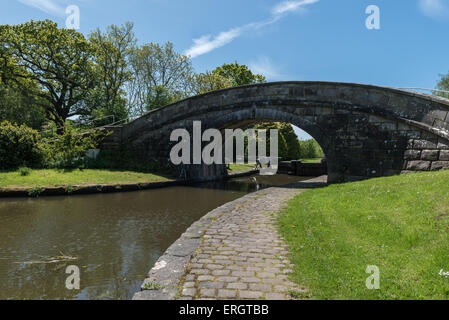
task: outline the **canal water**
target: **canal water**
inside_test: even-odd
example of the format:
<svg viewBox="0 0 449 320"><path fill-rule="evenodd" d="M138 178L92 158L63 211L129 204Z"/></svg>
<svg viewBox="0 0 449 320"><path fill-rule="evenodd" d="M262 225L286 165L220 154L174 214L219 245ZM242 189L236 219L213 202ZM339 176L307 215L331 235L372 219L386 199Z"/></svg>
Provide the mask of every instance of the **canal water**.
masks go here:
<svg viewBox="0 0 449 320"><path fill-rule="evenodd" d="M274 176L255 176L233 179L225 182L209 183L186 187L179 187L124 193L63 197L44 197L36 199L0 199L0 299L130 299L139 288L148 271L163 253L191 224L216 207L254 191L272 186L281 185L306 179L284 175ZM68 265L77 265L80 270L80 290L68 290L65 283L68 276L65 272Z"/></svg>

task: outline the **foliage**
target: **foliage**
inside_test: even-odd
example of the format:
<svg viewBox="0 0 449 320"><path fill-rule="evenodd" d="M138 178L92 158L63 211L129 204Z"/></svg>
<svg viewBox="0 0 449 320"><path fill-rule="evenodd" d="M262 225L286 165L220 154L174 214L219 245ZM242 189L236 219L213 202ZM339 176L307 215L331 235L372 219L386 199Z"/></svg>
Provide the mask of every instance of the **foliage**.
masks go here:
<svg viewBox="0 0 449 320"><path fill-rule="evenodd" d="M128 66L128 60L136 42L135 36L133 32L133 23L128 22L121 26L110 25L104 33L98 29L90 34L89 41L95 53L95 62L93 70L97 85L90 92L87 100L90 112L89 117L92 119L100 119L94 123L97 125L108 124L112 122L110 118L107 119L104 117L113 116L115 121L120 121L128 117L126 106L125 92L123 89L125 84L132 79L132 74Z"/></svg>
<svg viewBox="0 0 449 320"><path fill-rule="evenodd" d="M17 85L13 82L3 83L0 82L0 122L7 121L21 125L23 124L36 130L40 130L46 121L45 112L41 105L36 100L34 97L19 89ZM30 92L34 92L37 90L37 86L32 81L29 85Z"/></svg>
<svg viewBox="0 0 449 320"><path fill-rule="evenodd" d="M449 264L448 250L449 208L449 171L414 173L390 177L372 179L360 182L348 183L310 190L302 193L289 202L288 207L279 217L279 223L282 236L286 239L291 250L291 262L295 265L290 278L300 286L306 288L314 299L394 299L438 299L447 300L449 295L447 278L439 274L441 269L446 272ZM365 272L368 265L376 265L380 271L380 290L367 290L365 283L369 275Z"/></svg>
<svg viewBox="0 0 449 320"><path fill-rule="evenodd" d="M16 126L7 121L0 123L0 169L13 169L22 166L27 166L31 167L39 165L42 158L42 152L38 145L38 132L24 125Z"/></svg>
<svg viewBox="0 0 449 320"><path fill-rule="evenodd" d="M436 87L437 90L449 91L449 73L447 74L440 74L440 79ZM435 94L449 99L449 93L445 92L437 91L433 94Z"/></svg>
<svg viewBox="0 0 449 320"><path fill-rule="evenodd" d="M31 174L32 170L30 168L26 167L21 167L20 169L19 167L19 172L21 176L29 176Z"/></svg>
<svg viewBox="0 0 449 320"><path fill-rule="evenodd" d="M278 154L284 161L301 159L301 155L297 136L295 133L291 124L278 122L268 122L264 123L261 123L255 126L255 129L259 130L263 129L267 130L267 153L270 149L270 130L274 129L278 130Z"/></svg>
<svg viewBox="0 0 449 320"><path fill-rule="evenodd" d="M86 159L86 154L89 149L95 149L108 133L97 129L94 129L87 132L83 132L75 130L68 124L61 135L57 135L51 138L44 140L42 144L41 144L46 153L46 165L49 167L62 168L66 169L71 168L77 168L84 167Z"/></svg>
<svg viewBox="0 0 449 320"><path fill-rule="evenodd" d="M176 52L172 43L168 42L163 45L151 43L133 49L130 56L130 65L134 78L128 85L128 91L130 108L137 114L142 114L148 111L161 107L167 103L167 101L173 102L190 95L190 90L193 73L193 69L190 61L188 57Z"/></svg>
<svg viewBox="0 0 449 320"><path fill-rule="evenodd" d="M233 82L232 80L221 75L217 73L206 71L205 73L201 73L196 75L192 83L194 87L193 90L195 94L201 94L212 91L217 90L228 88L233 86Z"/></svg>
<svg viewBox="0 0 449 320"><path fill-rule="evenodd" d="M229 79L232 83L231 87L251 84L261 83L265 83L266 79L263 75L254 74L246 65L239 65L237 62L229 64L224 64L220 67L218 67L211 72L224 78Z"/></svg>
<svg viewBox="0 0 449 320"><path fill-rule="evenodd" d="M321 147L316 140L312 139L305 141L300 141L298 142L300 153L300 155L298 159L307 159L318 158L322 158L324 157L324 153Z"/></svg>
<svg viewBox="0 0 449 320"><path fill-rule="evenodd" d="M285 139L285 143L287 147L287 149L284 155L282 156L283 160L297 160L301 158L300 148L298 142L298 138L291 124L287 123L279 123L278 126L279 131L282 137Z"/></svg>
<svg viewBox="0 0 449 320"><path fill-rule="evenodd" d="M42 106L45 110L48 118L56 123L58 128L64 128L66 118L85 113L83 101L86 97L89 88L93 87L92 74L92 63L91 59L93 51L90 45L81 33L68 29L59 29L56 23L47 20L38 22L31 21L23 24L10 26L6 25L0 25L0 60L7 61L2 67L2 73L5 78L14 82L25 90L29 89L25 84L31 81L37 83L41 89L36 92L37 97L42 99ZM62 129L58 131L62 134Z"/></svg>

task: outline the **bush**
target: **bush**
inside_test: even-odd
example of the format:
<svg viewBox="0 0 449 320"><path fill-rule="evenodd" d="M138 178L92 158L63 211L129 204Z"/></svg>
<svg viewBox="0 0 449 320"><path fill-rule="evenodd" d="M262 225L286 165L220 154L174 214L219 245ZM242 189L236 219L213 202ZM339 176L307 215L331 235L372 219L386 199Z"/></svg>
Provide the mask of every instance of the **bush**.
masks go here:
<svg viewBox="0 0 449 320"><path fill-rule="evenodd" d="M31 174L32 170L30 168L26 167L21 167L20 169L19 167L19 172L21 176L29 176Z"/></svg>
<svg viewBox="0 0 449 320"><path fill-rule="evenodd" d="M16 169L21 166L34 167L39 166L42 160L42 150L40 149L38 144L39 136L38 132L24 125L19 126L11 124L9 121L0 122L0 169L5 170Z"/></svg>
<svg viewBox="0 0 449 320"><path fill-rule="evenodd" d="M46 155L46 165L49 167L64 169L83 168L87 161L86 154L89 149L95 149L104 137L109 134L99 130L91 130L87 132L76 131L69 125L66 126L62 135L57 135L51 138L44 140L42 147L45 151Z"/></svg>

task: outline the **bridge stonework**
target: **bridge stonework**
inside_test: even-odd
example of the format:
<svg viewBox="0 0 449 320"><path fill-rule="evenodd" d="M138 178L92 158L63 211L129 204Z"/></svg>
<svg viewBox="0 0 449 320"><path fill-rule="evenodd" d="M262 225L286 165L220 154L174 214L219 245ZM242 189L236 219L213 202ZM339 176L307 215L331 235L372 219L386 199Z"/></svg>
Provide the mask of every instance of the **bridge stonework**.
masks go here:
<svg viewBox="0 0 449 320"><path fill-rule="evenodd" d="M376 86L342 83L316 82L277 82L232 88L211 92L184 100L151 112L144 116L120 128L114 128L115 134L110 138L133 149L137 155L137 161L147 161L157 160L163 163L168 163L171 148L177 143L170 141L170 135L173 129L184 128L190 131L194 121L202 121L202 130L210 129L245 128L259 122L268 121L275 121L292 123L310 134L322 147L327 157L329 180L329 184L397 174L410 171L424 171L449 169L449 100L429 95ZM186 167L188 177L204 180L222 177L227 174L224 166L191 165ZM173 170L181 170L179 166Z"/></svg>

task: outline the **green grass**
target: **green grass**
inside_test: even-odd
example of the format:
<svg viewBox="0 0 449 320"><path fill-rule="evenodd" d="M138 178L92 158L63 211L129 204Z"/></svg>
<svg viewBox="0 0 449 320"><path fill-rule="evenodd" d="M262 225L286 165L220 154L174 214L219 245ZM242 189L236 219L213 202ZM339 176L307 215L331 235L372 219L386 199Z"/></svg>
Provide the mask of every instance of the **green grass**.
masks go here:
<svg viewBox="0 0 449 320"><path fill-rule="evenodd" d="M230 169L227 171L234 172L246 171L254 169L255 165L256 164L232 164L230 165Z"/></svg>
<svg viewBox="0 0 449 320"><path fill-rule="evenodd" d="M320 163L322 159L323 158L312 158L308 159L299 159L304 163Z"/></svg>
<svg viewBox="0 0 449 320"><path fill-rule="evenodd" d="M62 186L84 185L91 184L117 184L140 183L144 183L169 180L165 177L157 174L126 171L96 170L89 169L81 170L77 169L68 171L48 169L49 170L32 170L26 175L22 175L20 171L4 172L0 172L0 187L25 187L34 188L39 187Z"/></svg>
<svg viewBox="0 0 449 320"><path fill-rule="evenodd" d="M308 290L311 296L316 299L449 299L449 277L439 276L440 269L449 272L449 171L429 173L418 173L329 186L325 188L306 191L293 199L279 218L280 231L288 243L292 252L291 260L294 265L292 280ZM365 272L368 265L377 265L380 270L380 290L368 290L365 283L368 276Z"/></svg>

